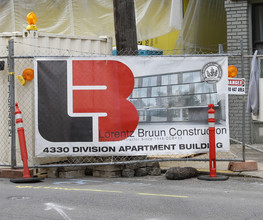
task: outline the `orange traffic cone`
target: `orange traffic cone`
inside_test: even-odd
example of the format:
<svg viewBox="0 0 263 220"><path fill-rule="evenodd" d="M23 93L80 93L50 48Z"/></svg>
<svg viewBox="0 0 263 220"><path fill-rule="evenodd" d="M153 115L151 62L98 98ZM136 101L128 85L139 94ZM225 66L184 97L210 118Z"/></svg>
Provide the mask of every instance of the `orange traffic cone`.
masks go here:
<svg viewBox="0 0 263 220"><path fill-rule="evenodd" d="M31 178L29 169L28 164L28 156L27 152L25 136L23 124L22 114L18 106L18 103L16 103L15 114L17 129L18 134L19 138L20 149L21 153L21 158L23 162L23 178L20 178L12 179L9 181L16 183L22 183L27 182L25 183L34 182L38 182L43 179L39 178Z"/></svg>

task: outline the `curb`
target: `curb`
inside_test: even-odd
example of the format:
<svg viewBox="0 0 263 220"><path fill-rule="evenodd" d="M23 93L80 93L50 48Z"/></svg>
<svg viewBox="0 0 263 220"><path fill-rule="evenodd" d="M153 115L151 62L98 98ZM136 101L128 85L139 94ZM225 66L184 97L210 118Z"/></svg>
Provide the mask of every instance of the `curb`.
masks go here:
<svg viewBox="0 0 263 220"><path fill-rule="evenodd" d="M255 175L239 172L228 171L222 170L217 170L217 172L216 173L228 176L239 177L255 178L263 179L262 177ZM210 171L208 170L200 169L196 169L198 170L200 175L206 175L210 173Z"/></svg>

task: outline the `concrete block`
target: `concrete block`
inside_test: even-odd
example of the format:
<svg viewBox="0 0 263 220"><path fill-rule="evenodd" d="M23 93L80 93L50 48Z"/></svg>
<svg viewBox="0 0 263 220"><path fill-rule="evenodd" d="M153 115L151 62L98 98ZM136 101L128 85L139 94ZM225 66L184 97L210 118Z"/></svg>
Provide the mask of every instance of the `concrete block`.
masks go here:
<svg viewBox="0 0 263 220"><path fill-rule="evenodd" d="M143 163L138 163L126 164L125 167L127 169L136 169L146 167L146 162L141 162Z"/></svg>
<svg viewBox="0 0 263 220"><path fill-rule="evenodd" d="M132 164L127 164L125 165L125 169L130 169L131 170L138 169L139 168L139 164L137 163L130 163Z"/></svg>
<svg viewBox="0 0 263 220"><path fill-rule="evenodd" d="M85 167L79 167L77 166L73 167L75 166L71 166L69 167L61 167L59 168L59 172L62 171L75 171L84 170L87 168Z"/></svg>
<svg viewBox="0 0 263 220"><path fill-rule="evenodd" d="M92 176L93 170L93 168L91 167L87 167L85 170L85 175L88 176Z"/></svg>
<svg viewBox="0 0 263 220"><path fill-rule="evenodd" d="M244 162L232 162L234 161L229 162L228 168L229 170L238 172L245 171L253 171L258 170L258 166L256 161L250 160L248 160Z"/></svg>
<svg viewBox="0 0 263 220"><path fill-rule="evenodd" d="M3 168L1 169L0 170L0 178L23 178L23 169L17 169L7 168ZM29 169L30 175L32 178L33 176L33 169Z"/></svg>
<svg viewBox="0 0 263 220"><path fill-rule="evenodd" d="M122 177L134 177L135 173L135 170L131 169L125 169L123 170L122 171Z"/></svg>
<svg viewBox="0 0 263 220"><path fill-rule="evenodd" d="M85 170L83 169L75 171L65 171L59 172L59 177L62 178L77 178L84 177L85 175Z"/></svg>
<svg viewBox="0 0 263 220"><path fill-rule="evenodd" d="M95 166L93 167L93 171L102 171L109 172L122 170L123 166L121 165L105 165L103 166Z"/></svg>
<svg viewBox="0 0 263 220"><path fill-rule="evenodd" d="M34 172L33 171L33 176L40 178L47 178L48 176L47 172L48 174L48 168L37 168L33 170Z"/></svg>
<svg viewBox="0 0 263 220"><path fill-rule="evenodd" d="M135 170L135 176L140 176L138 177L145 176L148 174L147 171L146 167L144 168L139 168Z"/></svg>
<svg viewBox="0 0 263 220"><path fill-rule="evenodd" d="M147 166L147 163L145 162L141 162L137 163L137 165L138 168L143 168Z"/></svg>
<svg viewBox="0 0 263 220"><path fill-rule="evenodd" d="M110 178L121 177L122 172L121 170L108 172L108 171L93 170L93 176L95 177Z"/></svg>
<svg viewBox="0 0 263 220"><path fill-rule="evenodd" d="M146 167L147 171L147 174L151 176L157 176L161 175L161 169L158 167Z"/></svg>
<svg viewBox="0 0 263 220"><path fill-rule="evenodd" d="M146 165L146 167L155 167L160 168L159 162L147 162Z"/></svg>
<svg viewBox="0 0 263 220"><path fill-rule="evenodd" d="M58 178L59 176L58 168L49 168L47 171L48 178Z"/></svg>

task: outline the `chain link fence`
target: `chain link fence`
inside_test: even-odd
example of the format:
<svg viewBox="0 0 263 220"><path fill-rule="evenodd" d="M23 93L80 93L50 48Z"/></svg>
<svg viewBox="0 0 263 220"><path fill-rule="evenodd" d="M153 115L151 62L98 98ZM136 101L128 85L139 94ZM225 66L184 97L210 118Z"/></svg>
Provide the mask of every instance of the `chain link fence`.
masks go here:
<svg viewBox="0 0 263 220"><path fill-rule="evenodd" d="M207 168L208 164L203 162L209 162L209 153L178 155L167 155L119 156L103 156L57 157L41 158L35 157L35 111L34 80L22 85L16 76L22 75L23 71L28 68L34 69L34 58L41 58L47 56L52 56L61 59L71 57L86 57L107 56L111 55L111 49L107 43L100 42L95 42L95 46L90 43L87 50L81 46L82 44L78 39L70 40L66 39L58 40L42 39L49 42L48 46L38 44L38 41L30 40L32 41L22 40L20 38L9 41L9 48L11 43L14 49L14 53L9 49L9 54L7 44L0 48L6 48L1 53L3 54L2 59L0 53L0 60L5 62L4 70L0 74L0 78L2 85L0 92L1 106L0 105L1 112L0 147L1 151L0 158L0 165L11 166L16 168L22 165L19 143L15 128L13 111L15 102L19 102L19 107L22 112L28 153L28 162L30 167L52 167L75 166L83 166L113 164L138 163L148 161L157 162L175 161L187 163L188 161L202 162L202 167ZM209 54L199 50L190 50L193 54L178 55L183 51L174 49L173 51L150 51L146 52L138 51L134 52L128 51L122 51L123 56L140 54L146 56L150 59L154 56L218 56L218 54ZM235 160L242 161L242 145L231 145L230 152L217 152L217 161L231 161ZM238 129L231 129L231 136L233 133L235 138L242 136L242 130ZM241 55L234 55L224 54L230 57L241 60ZM235 103L236 96L230 99ZM10 64L13 62L14 71ZM242 111L239 115L242 119ZM10 95L15 97L14 101ZM230 112L233 111L231 105Z"/></svg>
<svg viewBox="0 0 263 220"><path fill-rule="evenodd" d="M11 132L10 127L11 123L10 118L11 120L10 105L10 93L8 83L7 58L0 58L0 62L4 62L4 66L1 66L0 75L0 80L2 85L0 91L0 127L1 125L0 134L1 138L0 139L0 152L1 152L0 156L1 166L10 165L11 165L11 160L10 162L11 154L11 144L10 146L11 138ZM4 52L0 51L2 52L0 53L4 55Z"/></svg>

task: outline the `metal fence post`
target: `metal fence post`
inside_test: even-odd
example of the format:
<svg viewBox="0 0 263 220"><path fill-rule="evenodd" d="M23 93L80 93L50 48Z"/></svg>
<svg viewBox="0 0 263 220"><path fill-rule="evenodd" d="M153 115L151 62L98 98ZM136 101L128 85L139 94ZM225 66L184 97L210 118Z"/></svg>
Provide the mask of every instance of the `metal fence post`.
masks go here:
<svg viewBox="0 0 263 220"><path fill-rule="evenodd" d="M223 54L224 53L223 46L222 44L219 44L218 47L219 54Z"/></svg>
<svg viewBox="0 0 263 220"><path fill-rule="evenodd" d="M11 167L13 168L15 167L17 163L16 158L16 140L15 121L15 117L14 113L15 109L15 92L14 73L14 57L13 59L14 53L14 40L12 39L11 38L8 42L8 67L9 75L8 74L9 89L9 133L11 136Z"/></svg>
<svg viewBox="0 0 263 220"><path fill-rule="evenodd" d="M243 96L242 105L243 103L242 114L242 156L244 162L245 160L245 96ZM240 41L241 57L241 66L242 78L246 77L244 75L244 52L243 41L242 37Z"/></svg>

